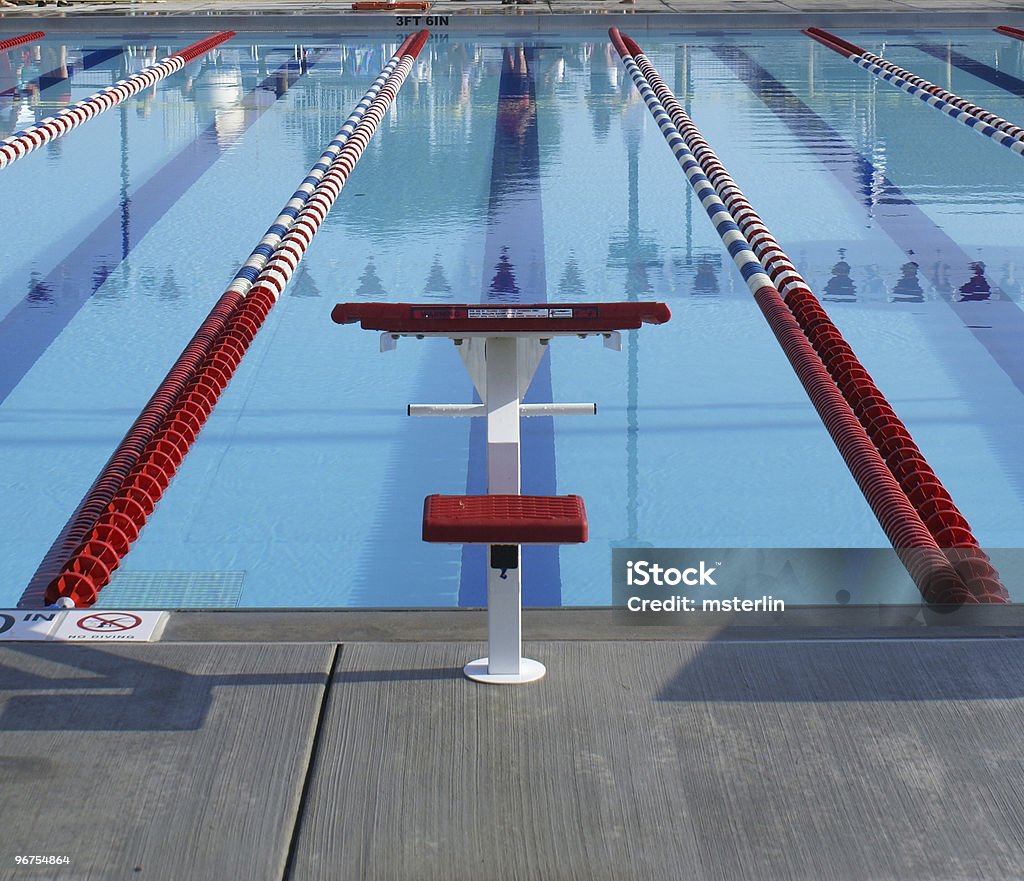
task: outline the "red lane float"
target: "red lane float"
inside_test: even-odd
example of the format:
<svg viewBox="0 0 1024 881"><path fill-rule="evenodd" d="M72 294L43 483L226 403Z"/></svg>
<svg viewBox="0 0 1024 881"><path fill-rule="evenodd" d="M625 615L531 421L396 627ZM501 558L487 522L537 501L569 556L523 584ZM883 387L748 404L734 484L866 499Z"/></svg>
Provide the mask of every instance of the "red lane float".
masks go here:
<svg viewBox="0 0 1024 881"><path fill-rule="evenodd" d="M931 603L954 603L977 602L940 548L881 457L864 428L844 398L740 230L638 66L617 27L608 31L625 67L747 285L844 460L896 552L926 600Z"/></svg>
<svg viewBox="0 0 1024 881"><path fill-rule="evenodd" d="M0 51L5 51L31 42L35 42L45 37L45 33L41 31L36 31L0 41Z"/></svg>
<svg viewBox="0 0 1024 881"><path fill-rule="evenodd" d="M122 440L42 562L33 583L44 589L93 528L160 429L168 421L171 411L188 391L195 407L208 413L216 402L216 395L209 388L195 389L194 384L198 371L215 344L223 337L259 273L330 166L393 72L406 48L412 40L411 35L401 45L304 180L206 318ZM170 475L177 466L170 457L157 464Z"/></svg>
<svg viewBox="0 0 1024 881"><path fill-rule="evenodd" d="M624 34L621 39L732 216L840 390L939 547L944 548L974 596L981 602L1008 602L1008 593L951 497L924 458L910 434L790 260L639 46Z"/></svg>
<svg viewBox="0 0 1024 881"><path fill-rule="evenodd" d="M358 0L350 5L354 11L384 11L407 10L426 12L432 7L429 0Z"/></svg>
<svg viewBox="0 0 1024 881"><path fill-rule="evenodd" d="M808 36L883 80L888 82L964 125L1020 155L1024 155L1024 129L870 52L821 28L811 27L802 32Z"/></svg>
<svg viewBox="0 0 1024 881"><path fill-rule="evenodd" d="M1024 30L1010 26L999 26L993 29L999 33L1009 36L1016 39L1024 41Z"/></svg>
<svg viewBox="0 0 1024 881"><path fill-rule="evenodd" d="M188 380L177 397L170 388L158 391L162 401L170 401L167 413L132 466L128 455L118 467L100 476L104 491L114 488L109 500L44 593L47 605L68 597L78 606L92 606L114 569L127 552L177 470L255 336L291 276L402 85L429 34L423 31L403 43L403 56L296 219L274 255L245 296L230 290L238 300L208 328L204 336L205 355L197 349L198 365L190 372L192 358L177 378ZM95 553L97 543L109 545L113 553L98 558ZM97 506L105 493L97 494Z"/></svg>
<svg viewBox="0 0 1024 881"><path fill-rule="evenodd" d="M46 143L64 135L86 121L104 112L182 68L185 64L210 51L234 36L234 31L223 31L197 42L128 78L120 81L111 86L0 142L0 170Z"/></svg>

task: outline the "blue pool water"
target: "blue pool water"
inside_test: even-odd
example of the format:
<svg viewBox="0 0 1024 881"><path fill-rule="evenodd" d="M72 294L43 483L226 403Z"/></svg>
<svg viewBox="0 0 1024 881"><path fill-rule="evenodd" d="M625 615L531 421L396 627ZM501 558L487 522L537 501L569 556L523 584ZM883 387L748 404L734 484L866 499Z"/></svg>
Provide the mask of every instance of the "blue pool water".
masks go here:
<svg viewBox="0 0 1024 881"><path fill-rule="evenodd" d="M484 491L484 436L479 420L408 419L406 403L471 402L473 389L450 343L403 340L395 352L379 355L376 335L330 322L336 301L553 302L662 298L674 310L671 323L626 334L619 355L590 340L555 340L528 399L598 402L600 415L524 421L524 492L582 494L591 520L588 545L530 551L523 566L527 605L600 605L611 599L612 547L884 547L887 541L606 39L592 35L450 36L430 42L297 272L104 598L250 607L482 605L484 598L483 552L420 542L421 499L428 494ZM0 200L7 215L0 278L0 608L16 604L49 548L132 421L245 258L399 43L386 37L305 37L236 37L207 58L0 172ZM1024 298L1023 161L793 31L722 35L634 34L809 282L904 421L986 548L1015 548L1024 529ZM0 75L2 137L189 43L91 36L44 40L40 52L17 50ZM1023 45L991 32L842 32L844 36L1013 121L1024 122ZM855 591L852 602L915 602L919 597L908 578ZM789 602L832 602L809 589Z"/></svg>

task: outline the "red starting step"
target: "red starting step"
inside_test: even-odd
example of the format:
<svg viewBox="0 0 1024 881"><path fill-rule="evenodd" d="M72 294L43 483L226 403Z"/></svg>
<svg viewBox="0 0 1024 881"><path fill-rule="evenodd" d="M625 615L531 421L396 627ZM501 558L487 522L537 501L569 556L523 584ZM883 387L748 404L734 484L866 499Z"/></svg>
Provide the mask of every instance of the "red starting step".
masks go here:
<svg viewBox="0 0 1024 881"><path fill-rule="evenodd" d="M588 525L583 499L578 495L552 496L505 495L434 495L426 496L424 504L422 538L428 542L495 544L513 545L522 544L565 544L586 542L588 538Z"/></svg>

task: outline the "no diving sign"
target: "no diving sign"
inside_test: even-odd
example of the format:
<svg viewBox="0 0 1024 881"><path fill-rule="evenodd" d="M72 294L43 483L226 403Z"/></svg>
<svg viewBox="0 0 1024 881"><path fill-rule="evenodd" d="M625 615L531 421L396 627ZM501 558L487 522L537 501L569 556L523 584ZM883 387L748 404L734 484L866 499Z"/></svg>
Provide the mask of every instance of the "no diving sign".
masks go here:
<svg viewBox="0 0 1024 881"><path fill-rule="evenodd" d="M100 610L92 612L85 610L63 611L45 609L41 610L0 610L0 641L35 641L42 640L83 641L153 641L159 639L168 617L167 611L126 611Z"/></svg>
<svg viewBox="0 0 1024 881"><path fill-rule="evenodd" d="M82 611L68 611L54 633L52 639L70 641L151 641L158 638L167 617L167 611L125 611L103 610L94 612Z"/></svg>
<svg viewBox="0 0 1024 881"><path fill-rule="evenodd" d="M91 633L118 633L130 631L142 624L142 620L137 614L126 612L102 612L88 615L78 619L76 625L79 629Z"/></svg>

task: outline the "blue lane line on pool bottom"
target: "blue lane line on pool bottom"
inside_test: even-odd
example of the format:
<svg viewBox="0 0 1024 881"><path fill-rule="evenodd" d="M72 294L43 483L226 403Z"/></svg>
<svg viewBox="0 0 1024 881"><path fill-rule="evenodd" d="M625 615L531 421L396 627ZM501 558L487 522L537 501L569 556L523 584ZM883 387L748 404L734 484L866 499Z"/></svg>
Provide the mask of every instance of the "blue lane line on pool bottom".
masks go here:
<svg viewBox="0 0 1024 881"><path fill-rule="evenodd" d="M0 92L1 97L12 97L34 85L40 92L56 84L69 81L77 70L89 70L123 54L123 47L115 47L113 48L96 50L87 54L83 54L82 62L79 66L67 65L67 74L62 73L60 67L40 75L35 79L18 86L12 86Z"/></svg>
<svg viewBox="0 0 1024 881"><path fill-rule="evenodd" d="M711 49L790 130L858 201L868 207L881 228L899 248L915 261L936 290L942 293L941 267L944 263L966 280L974 274L970 264L976 262L903 192L795 94L745 52L727 44L718 44ZM1007 301L963 302L946 293L943 299L1019 390L1024 393L1024 314L1016 303ZM878 200L870 199L864 181L873 181L884 196ZM985 308L986 326L978 326L979 307Z"/></svg>
<svg viewBox="0 0 1024 881"><path fill-rule="evenodd" d="M112 47L110 48L97 50L87 53L83 52L81 65L66 65L66 75L58 68L41 75L34 81L37 87L41 91L61 83L70 82L76 71L89 70L123 55L124 47Z"/></svg>
<svg viewBox="0 0 1024 881"><path fill-rule="evenodd" d="M941 61L950 63L957 68L965 72L991 84L1017 97L1024 98L1024 81L989 65L948 48L937 44L913 43L913 47L924 53L932 56Z"/></svg>
<svg viewBox="0 0 1024 881"><path fill-rule="evenodd" d="M499 88L484 255L482 303L546 302L546 278L540 174L540 156L535 79L535 47L504 48ZM532 417L521 421L522 490L525 494L552 495L556 493L553 417ZM558 547L529 545L522 550L522 593L524 606L551 607L561 606L561 583ZM479 607L487 605L486 546L468 545L463 546L459 596L459 606ZM471 422L466 493L486 494L486 423L475 417ZM537 370L526 401L552 401L550 351L546 352Z"/></svg>
<svg viewBox="0 0 1024 881"><path fill-rule="evenodd" d="M119 203L87 236L42 279L34 281L25 297L0 320L0 352L4 352L4 370L0 376L0 405L4 401L127 255L122 227L122 208ZM135 190L131 198L134 244L138 242L215 162L238 141L249 127L317 62L321 52L301 67L290 61L279 67L242 98L244 116L241 125L228 136L218 133L216 119ZM247 97L261 89L269 91L275 97L273 102L247 101ZM296 79L277 77L286 70L299 70Z"/></svg>

